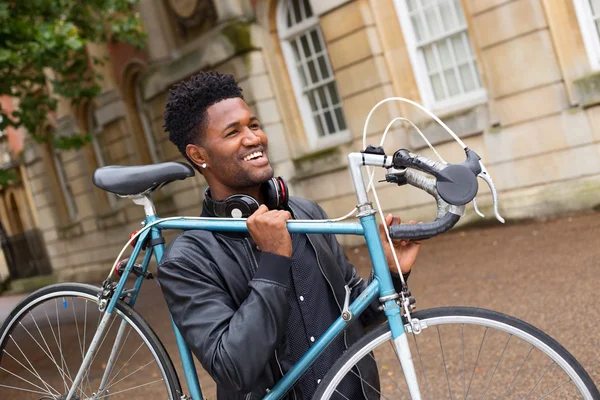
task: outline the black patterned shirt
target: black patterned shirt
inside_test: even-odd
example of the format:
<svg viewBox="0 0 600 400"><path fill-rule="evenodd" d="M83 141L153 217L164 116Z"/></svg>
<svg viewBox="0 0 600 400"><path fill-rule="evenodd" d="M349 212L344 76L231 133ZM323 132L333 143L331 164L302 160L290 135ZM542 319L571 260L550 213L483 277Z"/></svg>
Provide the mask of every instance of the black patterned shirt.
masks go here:
<svg viewBox="0 0 600 400"><path fill-rule="evenodd" d="M290 285L289 300L290 310L286 333L291 359L295 363L306 353L312 344L322 336L330 325L339 317L340 311L328 282L322 273L314 250L310 243L306 234L291 234L293 246L292 262L290 270ZM340 334L324 351L306 372L301 377L294 387L297 400L311 399L320 381L345 351L344 335ZM332 399L363 399L361 382L354 374L350 374L338 385L338 392ZM293 399L294 395L288 396Z"/></svg>

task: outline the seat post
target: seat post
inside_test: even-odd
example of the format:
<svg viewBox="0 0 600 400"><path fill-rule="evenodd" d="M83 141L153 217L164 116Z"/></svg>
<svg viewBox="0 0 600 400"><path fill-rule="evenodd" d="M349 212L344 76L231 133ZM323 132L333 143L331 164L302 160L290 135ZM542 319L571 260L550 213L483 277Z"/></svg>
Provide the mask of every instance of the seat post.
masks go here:
<svg viewBox="0 0 600 400"><path fill-rule="evenodd" d="M135 196L129 196L135 204L139 205L143 205L144 207L146 217L149 217L157 215L156 214L155 208L151 198L147 195L137 195Z"/></svg>

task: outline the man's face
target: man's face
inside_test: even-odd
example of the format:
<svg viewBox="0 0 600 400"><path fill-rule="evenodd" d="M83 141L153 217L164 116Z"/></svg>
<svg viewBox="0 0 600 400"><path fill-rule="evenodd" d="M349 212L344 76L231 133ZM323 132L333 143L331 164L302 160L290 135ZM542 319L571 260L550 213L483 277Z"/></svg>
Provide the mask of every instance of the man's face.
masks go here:
<svg viewBox="0 0 600 400"><path fill-rule="evenodd" d="M208 123L201 146L206 150L206 162L208 166L205 175L211 188L219 184L226 192L236 193L257 186L273 177L273 169L267 157L268 140L260 125L258 120L248 107L244 100L237 98L221 100L207 109Z"/></svg>

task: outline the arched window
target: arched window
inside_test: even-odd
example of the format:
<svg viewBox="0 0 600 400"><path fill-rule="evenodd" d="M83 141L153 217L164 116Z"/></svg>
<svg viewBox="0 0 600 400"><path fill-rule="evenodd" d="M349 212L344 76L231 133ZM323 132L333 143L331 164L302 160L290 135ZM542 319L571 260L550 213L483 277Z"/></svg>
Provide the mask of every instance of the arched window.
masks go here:
<svg viewBox="0 0 600 400"><path fill-rule="evenodd" d="M475 105L486 100L486 92L482 85L463 9L460 0L394 0L421 97L421 102L438 112Z"/></svg>
<svg viewBox="0 0 600 400"><path fill-rule="evenodd" d="M277 26L284 56L306 132L312 147L320 146L336 142L342 137L349 137L346 118L331 65L325 41L317 18L314 14L308 0L281 0L278 5L277 16Z"/></svg>
<svg viewBox="0 0 600 400"><path fill-rule="evenodd" d="M141 81L143 66L138 63L133 63L124 74L123 94L127 110L129 120L131 124L133 140L134 140L138 163L145 164L159 163L160 159L153 135L151 122L144 108L144 103L142 93Z"/></svg>

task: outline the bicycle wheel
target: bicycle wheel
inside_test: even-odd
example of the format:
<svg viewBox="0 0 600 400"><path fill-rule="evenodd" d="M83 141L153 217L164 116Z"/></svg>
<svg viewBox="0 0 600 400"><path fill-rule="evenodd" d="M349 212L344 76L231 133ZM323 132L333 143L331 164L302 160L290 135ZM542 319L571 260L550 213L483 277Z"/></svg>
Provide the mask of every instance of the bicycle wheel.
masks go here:
<svg viewBox="0 0 600 400"><path fill-rule="evenodd" d="M462 307L447 307L416 312L411 315L420 321L422 329L419 335L411 333L410 325L405 325L422 398L427 399L485 399L600 399L600 394L588 374L574 357L556 341L538 329L518 319L490 310ZM374 359L379 372L379 384L370 385L363 382L366 391L373 393L375 398L388 399L411 399L395 349L388 324L384 324L367 334L342 356L322 380L313 399L347 399L336 389L346 375L358 376L353 367L365 357Z"/></svg>
<svg viewBox="0 0 600 400"><path fill-rule="evenodd" d="M36 291L23 300L11 313L0 330L0 398L4 400L19 399L65 399L103 315L98 308L98 288L90 285L67 283L49 286ZM89 399L178 399L182 396L180 385L171 361L161 342L141 316L126 304L119 301L100 340L98 348L73 398L78 400ZM107 390L99 393L100 385Z"/></svg>

